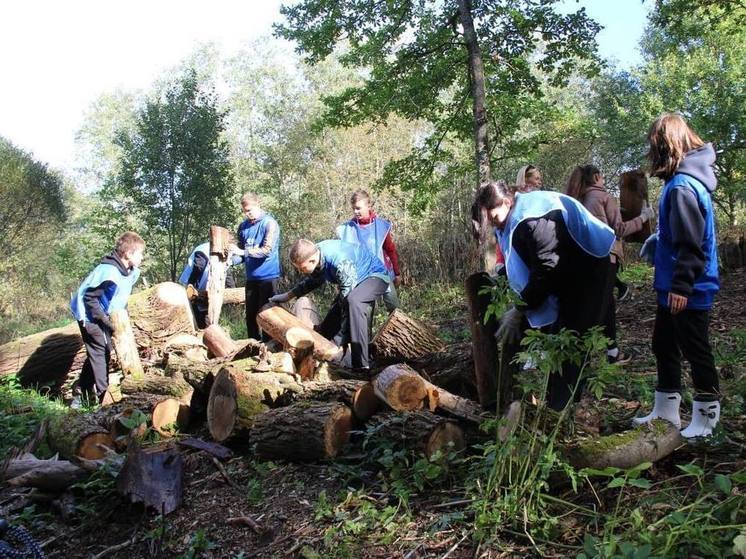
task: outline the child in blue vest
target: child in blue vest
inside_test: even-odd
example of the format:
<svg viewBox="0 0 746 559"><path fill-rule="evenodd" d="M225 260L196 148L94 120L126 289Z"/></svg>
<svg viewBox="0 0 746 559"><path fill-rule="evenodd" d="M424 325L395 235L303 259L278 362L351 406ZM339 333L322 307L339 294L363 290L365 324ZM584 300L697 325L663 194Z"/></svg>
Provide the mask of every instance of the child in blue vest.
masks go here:
<svg viewBox="0 0 746 559"><path fill-rule="evenodd" d="M701 140L680 115L667 113L655 120L648 133L649 151L647 156L651 166L651 175L666 181L659 202L657 236L645 242L644 251L652 249L655 268L654 284L658 302L652 344L657 364L658 378L653 409L649 415L634 420L640 425L659 417L680 427L681 377L681 354L689 361L695 391L691 424L680 432L684 438L706 437L712 434L720 416L719 381L708 336L710 313L715 295L719 289L718 265L714 210L711 197L717 183L713 168L716 158L712 145Z"/></svg>
<svg viewBox="0 0 746 559"><path fill-rule="evenodd" d="M178 280L180 284L186 287L192 285L198 292L202 292L206 291L210 275L209 265L210 249L210 242L203 242L194 248L187 259L187 263ZM207 327L207 315L208 309L206 301L202 298L197 297L191 301L192 308L198 328L203 329ZM228 273L225 280L225 287L230 288L235 288L235 282L232 275Z"/></svg>
<svg viewBox="0 0 746 559"><path fill-rule="evenodd" d="M248 338L261 339L261 334L255 318L261 309L277 291L281 270L279 254L280 240L280 228L276 220L269 214L262 210L258 196L252 193L245 193L241 199L242 208L246 218L239 226L237 236L237 244L243 255L234 257L233 264L244 263L246 276L245 293L245 305Z"/></svg>
<svg viewBox="0 0 746 559"><path fill-rule="evenodd" d="M99 402L108 387L108 367L110 359L112 326L109 316L112 311L125 309L133 287L140 275L139 267L142 263L145 244L142 238L135 232L126 232L120 236L116 243L115 250L106 256L83 281L76 293L71 297L71 311L78 323L86 350L87 357L82 369L79 382L80 391L84 394L95 394ZM81 396L77 393L72 405L78 408L81 404Z"/></svg>
<svg viewBox="0 0 746 559"><path fill-rule="evenodd" d="M385 265L363 245L328 239L317 244L301 238L290 249L290 260L300 273L308 276L290 291L272 297L269 301L279 304L304 295L328 282L335 284L339 287L338 300L317 329L323 335L343 347L350 343L350 365L354 368L369 369L369 322L373 304L377 298L385 293L390 281Z"/></svg>
<svg viewBox="0 0 746 559"><path fill-rule="evenodd" d="M391 222L377 215L371 206L370 195L364 190L355 190L350 198L354 218L337 227L337 238L345 242L364 245L384 263L391 279L388 290L383 296L383 302L388 312L393 312L399 305L399 297L396 291L400 281L399 256L391 232Z"/></svg>
<svg viewBox="0 0 746 559"><path fill-rule="evenodd" d="M498 241L505 258L505 271L511 288L519 295L525 305L520 309L512 308L501 317L497 336L500 341L514 344L519 339L526 319L530 327L555 332L563 328L576 332L581 336L593 326L602 325L606 313L609 255L615 239L614 231L595 218L577 200L555 192L537 191L515 195L515 187L509 187L501 182L491 182L480 188L472 208L472 217L477 233L487 224L495 227ZM566 361L559 372L551 373L548 384L547 405L555 410L561 410L574 399L579 400L582 389L578 365Z"/></svg>

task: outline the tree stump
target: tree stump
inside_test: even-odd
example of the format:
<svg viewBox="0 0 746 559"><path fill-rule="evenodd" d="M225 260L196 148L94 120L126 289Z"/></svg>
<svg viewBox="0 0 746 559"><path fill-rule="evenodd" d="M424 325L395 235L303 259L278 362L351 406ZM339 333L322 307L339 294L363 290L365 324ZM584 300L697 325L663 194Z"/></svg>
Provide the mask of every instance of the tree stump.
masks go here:
<svg viewBox="0 0 746 559"><path fill-rule="evenodd" d="M203 337L203 343L208 349L208 356L217 357L221 358L230 355L238 350L238 346L230 337L227 332L216 323L212 323L204 330Z"/></svg>
<svg viewBox="0 0 746 559"><path fill-rule="evenodd" d="M497 397L498 351L497 344L494 336L498 326L498 322L493 316L485 324L484 317L491 298L489 294L480 294L483 288L491 286L493 281L485 271L470 275L465 281L465 290L470 313L470 326L472 337L472 352L477 392L480 404L484 407L492 405L496 402ZM508 379L502 379L501 385L512 384L512 377ZM505 397L506 406L509 398Z"/></svg>
<svg viewBox="0 0 746 559"><path fill-rule="evenodd" d="M209 396L207 410L208 427L211 435L215 441L222 442L233 436L239 436L246 433L251 426L256 416L266 411L288 391L301 392L303 388L289 375L278 373L249 373L233 364L223 366L216 375Z"/></svg>
<svg viewBox="0 0 746 559"><path fill-rule="evenodd" d="M250 440L256 443L256 452L259 457L266 459L281 459L304 462L337 457L348 441L352 422L352 412L346 405L336 402L327 403L309 402L299 402L290 406L269 411L256 417L250 435Z"/></svg>
<svg viewBox="0 0 746 559"><path fill-rule="evenodd" d="M182 500L183 478L183 460L178 450L172 447L156 447L142 448L137 445L133 445L128 452L127 458L117 479L116 483L117 491L124 496L129 498L131 502L141 503L158 513L168 514L180 506Z"/></svg>
<svg viewBox="0 0 746 559"><path fill-rule="evenodd" d="M48 447L61 456L69 460L78 457L90 460L96 460L106 456L106 451L103 447L114 448L114 442L108 430L95 422L91 415L73 411L50 419L47 434Z"/></svg>
<svg viewBox="0 0 746 559"><path fill-rule="evenodd" d="M422 409L426 398L429 393L424 379L415 371L405 364L396 364L386 368L374 378L372 382L376 396L386 403L393 409L399 411L405 411Z"/></svg>
<svg viewBox="0 0 746 559"><path fill-rule="evenodd" d="M640 216L642 208L649 205L648 192L648 183L647 178L644 172L640 170L624 172L620 176L620 211L623 221L628 221ZM644 223L641 230L626 237L626 241L642 243L651 235L654 230L654 220L650 220Z"/></svg>
<svg viewBox="0 0 746 559"><path fill-rule="evenodd" d="M463 430L455 422L427 411L410 411L412 412L379 414L371 419L368 430L369 435L368 442L379 443L389 441L400 447L423 453L429 458L439 451L446 453L450 451L459 451L465 448L465 440Z"/></svg>
<svg viewBox="0 0 746 559"><path fill-rule="evenodd" d="M373 350L377 360L390 362L416 359L425 355L441 351L445 346L444 342L438 338L433 328L407 315L397 308L390 315L372 341Z"/></svg>
<svg viewBox="0 0 746 559"><path fill-rule="evenodd" d="M130 321L129 315L126 309L113 311L110 315L110 319L113 327L112 340L112 344L115 350L120 368L125 376L133 375L131 376L141 377L144 373L144 371L138 352L134 334Z"/></svg>
<svg viewBox="0 0 746 559"><path fill-rule="evenodd" d="M314 343L314 355L317 359L329 361L338 357L342 354L342 349L307 326L299 319L283 308L279 306L272 306L264 309L257 315L257 322L263 331L279 342L285 347L289 347L287 336L287 332L292 328L298 328L304 330Z"/></svg>

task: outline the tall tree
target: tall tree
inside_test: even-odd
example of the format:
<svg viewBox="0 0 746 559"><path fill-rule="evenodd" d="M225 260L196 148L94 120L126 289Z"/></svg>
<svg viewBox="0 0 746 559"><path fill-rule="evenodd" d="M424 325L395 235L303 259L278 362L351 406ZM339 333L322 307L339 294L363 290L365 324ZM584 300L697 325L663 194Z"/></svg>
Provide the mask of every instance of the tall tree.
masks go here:
<svg viewBox="0 0 746 559"><path fill-rule="evenodd" d="M186 70L183 75L168 83L161 95L147 101L138 114L134 133L122 132L116 140L123 153L116 189L130 204L122 209L133 209L141 215L150 239L165 239L170 277L174 279L191 245L207 236L209 225L229 215L234 192L228 145L222 136L225 126L226 113L218 108L216 93L200 82L194 70Z"/></svg>
<svg viewBox="0 0 746 559"><path fill-rule="evenodd" d="M439 2L423 0L303 0L297 4L280 8L287 21L275 26L277 35L296 41L299 50L311 64L324 59L343 43L346 49L339 59L344 65L364 69L363 83L325 98L326 110L322 124L349 127L365 121L383 123L392 112L411 120L423 120L432 123L432 129L408 156L388 164L382 184L400 184L405 188L433 191L441 164L453 158L448 139L473 140L477 166L473 173L477 183L486 177L501 140L509 137L527 120L540 119L543 111L541 85L536 69L545 74L551 83L561 84L575 68L594 69L595 35L600 27L586 16L584 10L564 15L554 9L555 0L464 0ZM472 111L466 109L471 99Z"/></svg>

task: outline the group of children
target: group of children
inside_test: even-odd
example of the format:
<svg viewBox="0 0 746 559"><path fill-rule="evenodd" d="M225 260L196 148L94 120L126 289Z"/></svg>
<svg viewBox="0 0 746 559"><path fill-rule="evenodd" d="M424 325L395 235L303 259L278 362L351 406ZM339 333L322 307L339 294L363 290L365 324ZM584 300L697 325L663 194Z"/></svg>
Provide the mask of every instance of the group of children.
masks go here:
<svg viewBox="0 0 746 559"><path fill-rule="evenodd" d="M606 190L602 173L592 165L575 168L564 193L526 189L527 180L511 187L502 182L491 182L480 188L471 209L476 231L481 238L485 226L493 226L503 260L498 272L506 274L510 287L520 295L521 304L508 310L500 320L497 336L503 342L519 339L527 327L553 332L565 328L582 335L595 326L603 326L605 334L611 341L609 360L624 360L616 344L615 315L613 291L620 253L620 239L640 229L643 223L654 216L654 210L645 207L639 217L624 223L615 201ZM708 437L718 423L720 413L718 376L708 338L709 314L719 285L715 219L711 195L717 183L714 173L715 152L711 144L703 142L680 115L667 112L652 123L648 134L650 174L665 181L658 208L658 231L644 244L642 254L655 264L654 288L657 294L657 309L652 344L657 363L658 379L652 413L634 420L639 425L660 417L680 427L681 379L681 353L691 364L694 389L692 421L681 433L685 438ZM548 378L547 406L559 410L580 397L583 388L578 365L568 361Z"/></svg>
<svg viewBox="0 0 746 559"><path fill-rule="evenodd" d="M564 194L543 190L540 170L528 165L519 171L515 186L493 181L480 187L471 210L476 231L481 239L487 225L493 227L497 243L497 272L506 275L511 288L519 294L521 303L501 316L498 340L519 340L526 327L556 332L565 327L582 335L595 326L602 326L611 344L608 351L610 361L625 362L616 344L614 288L621 252L621 239L637 231L656 213L647 207L635 220L623 221L615 199L606 191L603 174L591 164L574 169ZM719 285L714 216L711 195L717 183L713 170L715 151L695 134L680 115L665 113L653 123L648 134L650 173L666 182L658 205L658 232L644 244L644 252L655 264L654 288L659 296L652 344L659 374L652 413L635 421L642 424L661 417L680 427L681 377L681 353L690 361L695 391L691 424L681 432L684 437L708 437L719 420L719 384L708 336L709 313ZM316 327L321 334L348 348L346 365L365 370L370 369L369 345L371 316L377 299L381 296L389 312L398 306L399 264L389 222L375 215L367 192L356 191L350 201L355 215L336 229L337 237L317 243L301 238L290 247L290 262L305 278L293 288L280 294L280 225L261 208L258 196L247 192L240 201L246 219L239 225L232 263L245 265L246 317L248 336L258 339L262 336L255 317L266 303L283 304L329 282L338 286L338 295L323 321ZM115 249L85 279L70 303L81 330L88 355L80 380L80 387L101 397L106 389L111 331L109 313L124 306L139 273L145 242L134 232L120 236ZM547 405L558 411L581 396L582 386L578 364L569 361L549 377ZM209 245L205 242L194 249L180 280L203 291L208 281ZM200 327L205 325L204 308L195 310Z"/></svg>

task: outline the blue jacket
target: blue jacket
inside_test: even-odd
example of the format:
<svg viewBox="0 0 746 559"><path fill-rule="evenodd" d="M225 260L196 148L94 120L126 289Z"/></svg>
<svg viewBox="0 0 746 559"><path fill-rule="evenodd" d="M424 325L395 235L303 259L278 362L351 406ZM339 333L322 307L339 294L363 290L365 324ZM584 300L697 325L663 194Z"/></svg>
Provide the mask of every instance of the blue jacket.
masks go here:
<svg viewBox="0 0 746 559"><path fill-rule="evenodd" d="M531 271L513 246L513 236L518 226L526 220L540 218L556 210L560 213L572 240L586 253L599 259L608 256L615 242L615 235L614 231L587 211L582 204L573 198L552 191L535 191L517 195L505 225L502 231L496 230L496 236L505 259L505 269L511 288L520 295L529 282ZM559 307L557 296L549 295L537 307L526 310L526 315L530 325L535 328L552 324L557 320Z"/></svg>
<svg viewBox="0 0 746 559"><path fill-rule="evenodd" d="M345 297L358 285L370 277L377 277L388 283L390 279L383 263L363 245L349 243L339 240L326 240L320 242L316 245L320 252L320 262L316 269L293 289L292 292L297 298L328 282L339 285L340 296Z"/></svg>
<svg viewBox="0 0 746 559"><path fill-rule="evenodd" d="M178 280L180 284L187 286L195 266L195 258L198 253L204 255L209 259L210 242L206 242L195 247L189 256L187 263ZM195 286L198 290L202 291L206 290L209 279L209 266L205 266Z"/></svg>
<svg viewBox="0 0 746 559"><path fill-rule="evenodd" d="M108 317L111 312L126 308L128 299L140 274L140 270L136 268L130 269L126 268L117 255L113 252L104 258L83 281L76 293L72 295L70 307L75 320L95 322L106 327L111 328Z"/></svg>
<svg viewBox="0 0 746 559"><path fill-rule="evenodd" d="M243 262L245 266L246 280L269 280L281 277L281 270L279 254L280 244L280 227L276 220L266 212L262 217L253 222L246 220L239 226L237 235L238 239L238 247L243 250L248 250L248 254L234 258L233 263L237 264Z"/></svg>
<svg viewBox="0 0 746 559"><path fill-rule="evenodd" d="M688 297L687 309L706 310L711 308L719 286L717 246L714 211L711 195L718 184L713 169L716 156L711 143L700 148L688 152L674 175L666 182L659 201L658 236L655 254L655 271L654 284L659 304L667 308L669 292Z"/></svg>
<svg viewBox="0 0 746 559"><path fill-rule="evenodd" d="M355 220L350 220L338 226L336 232L339 239L346 242L354 244L361 244L367 247L370 252L374 254L385 264L389 274L393 279L394 275L393 268L390 264L384 254L383 247L386 238L392 227L390 222L382 218L375 216L369 224L361 225Z"/></svg>

